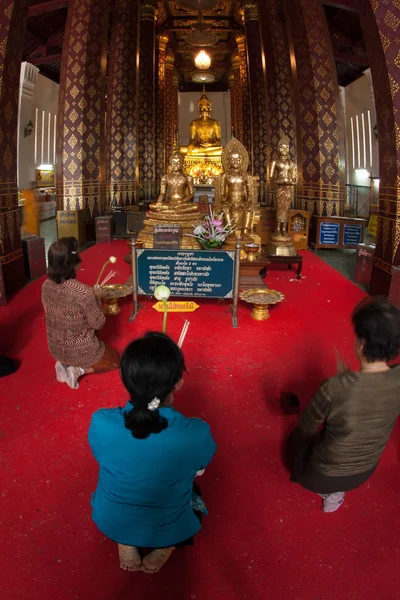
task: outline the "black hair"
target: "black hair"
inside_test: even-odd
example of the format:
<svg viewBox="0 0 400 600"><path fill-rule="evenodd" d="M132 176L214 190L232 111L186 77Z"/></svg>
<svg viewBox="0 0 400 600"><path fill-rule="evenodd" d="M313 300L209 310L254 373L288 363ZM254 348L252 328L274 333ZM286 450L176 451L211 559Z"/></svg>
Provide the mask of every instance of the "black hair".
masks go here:
<svg viewBox="0 0 400 600"><path fill-rule="evenodd" d="M132 436L139 439L146 439L151 433L158 434L169 425L166 419L160 415L159 410L150 410L147 405L155 398L159 398L161 406L165 400L173 391L175 386L181 379L186 368L183 355L179 347L167 336L161 333L149 332L142 338L132 341L127 347L122 355L120 368L122 380L129 394L134 409L124 414L126 428L132 432Z"/></svg>
<svg viewBox="0 0 400 600"><path fill-rule="evenodd" d="M76 267L81 261L78 251L78 241L73 237L64 237L52 243L48 251L48 277L57 284L60 284L67 280L76 278Z"/></svg>
<svg viewBox="0 0 400 600"><path fill-rule="evenodd" d="M368 362L385 361L387 362L396 358L400 352L400 310L383 299L373 299L369 298L360 302L355 308L352 316L352 320L356 336L363 344L363 353Z"/></svg>

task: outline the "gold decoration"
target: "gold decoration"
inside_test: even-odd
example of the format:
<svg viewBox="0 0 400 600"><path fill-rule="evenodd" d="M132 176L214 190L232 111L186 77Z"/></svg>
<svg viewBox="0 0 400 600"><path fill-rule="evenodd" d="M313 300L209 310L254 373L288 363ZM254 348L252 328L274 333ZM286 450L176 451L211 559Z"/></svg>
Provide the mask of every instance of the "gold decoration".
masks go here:
<svg viewBox="0 0 400 600"><path fill-rule="evenodd" d="M264 288L256 288L240 292L239 297L246 302L253 304L253 309L251 313L251 317L256 320L261 321L269 319L270 315L268 308L271 305L279 303L285 299L285 296L281 293L277 291Z"/></svg>

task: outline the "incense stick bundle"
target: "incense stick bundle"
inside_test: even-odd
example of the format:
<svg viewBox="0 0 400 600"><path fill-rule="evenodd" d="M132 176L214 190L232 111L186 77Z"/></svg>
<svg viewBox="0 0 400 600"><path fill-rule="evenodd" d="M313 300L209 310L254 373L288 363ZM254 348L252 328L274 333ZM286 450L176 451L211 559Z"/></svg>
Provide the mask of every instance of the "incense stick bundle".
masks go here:
<svg viewBox="0 0 400 600"><path fill-rule="evenodd" d="M182 346L187 333L188 328L190 324L188 320L186 320L183 326L180 337L178 343L178 347L181 348Z"/></svg>
<svg viewBox="0 0 400 600"><path fill-rule="evenodd" d="M110 272L99 285L101 287L107 284L109 280L115 276L116 272L117 271L110 271Z"/></svg>

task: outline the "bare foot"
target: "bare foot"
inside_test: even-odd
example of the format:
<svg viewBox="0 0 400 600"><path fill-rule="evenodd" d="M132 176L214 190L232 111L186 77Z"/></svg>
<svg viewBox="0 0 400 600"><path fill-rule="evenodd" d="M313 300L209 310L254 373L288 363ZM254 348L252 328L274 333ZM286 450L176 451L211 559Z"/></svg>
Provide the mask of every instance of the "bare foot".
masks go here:
<svg viewBox="0 0 400 600"><path fill-rule="evenodd" d="M146 573L157 573L164 565L168 560L175 549L175 547L169 547L162 549L155 549L144 558L142 562L142 571Z"/></svg>
<svg viewBox="0 0 400 600"><path fill-rule="evenodd" d="M119 556L120 562L120 566L123 570L127 570L132 572L136 572L141 570L141 558L137 548L133 546L118 544Z"/></svg>

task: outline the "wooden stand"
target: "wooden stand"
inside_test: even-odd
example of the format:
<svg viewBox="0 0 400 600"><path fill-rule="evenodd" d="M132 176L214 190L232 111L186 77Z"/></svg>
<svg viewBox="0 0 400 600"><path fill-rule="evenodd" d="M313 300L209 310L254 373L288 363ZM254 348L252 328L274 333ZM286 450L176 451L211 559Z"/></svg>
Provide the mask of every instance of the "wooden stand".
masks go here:
<svg viewBox="0 0 400 600"><path fill-rule="evenodd" d="M81 209L82 210L68 211L57 211L57 222L58 238L67 237L72 237L76 238L79 244L86 243L86 233L85 210Z"/></svg>
<svg viewBox="0 0 400 600"><path fill-rule="evenodd" d="M46 263L44 237L34 235L29 235L22 238L22 244L24 260L25 273L27 278L30 279L40 277L46 274Z"/></svg>
<svg viewBox="0 0 400 600"><path fill-rule="evenodd" d="M270 261L264 254L258 254L256 260L252 261L242 260L240 262L240 268L239 287L241 290L254 288L267 287L263 280L263 276L265 276L266 268Z"/></svg>
<svg viewBox="0 0 400 600"><path fill-rule="evenodd" d="M288 265L288 269L291 270L293 264L297 264L297 271L296 275L297 279L301 278L303 256L299 254L295 256L283 256L267 255L268 262L272 264L284 264ZM267 266L265 266L265 271L263 274L264 278L267 273Z"/></svg>

